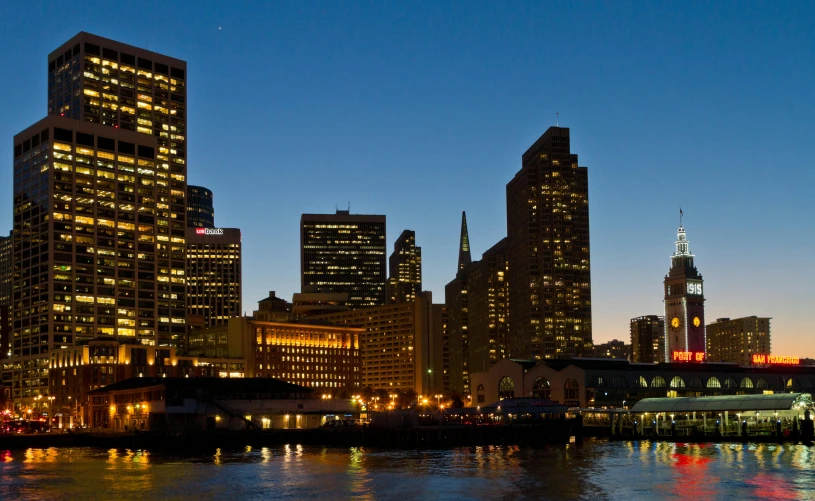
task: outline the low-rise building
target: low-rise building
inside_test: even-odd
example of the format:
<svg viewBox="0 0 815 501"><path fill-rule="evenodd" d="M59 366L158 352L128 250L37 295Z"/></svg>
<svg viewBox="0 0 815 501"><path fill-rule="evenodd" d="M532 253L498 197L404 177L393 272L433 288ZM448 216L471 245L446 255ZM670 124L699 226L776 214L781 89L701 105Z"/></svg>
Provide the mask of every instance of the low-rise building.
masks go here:
<svg viewBox="0 0 815 501"><path fill-rule="evenodd" d="M86 424L88 420L87 395L94 390L132 377L179 377L188 378L207 377L240 378L245 376L245 360L241 358L213 358L178 356L174 347L159 347L121 343L114 339L98 339L76 346L50 352L49 372L50 389L49 396L37 400L31 410L35 417L55 418L52 423L58 427L70 427L76 424ZM26 412L30 409L17 408L17 412Z"/></svg>
<svg viewBox="0 0 815 501"><path fill-rule="evenodd" d="M266 322L243 317L231 318L225 325L192 332L190 336L190 355L211 358L239 358L247 360L246 376L275 378L307 387L331 390L342 389L355 390L361 383L360 356L360 336L365 330L360 328L302 323Z"/></svg>
<svg viewBox="0 0 815 501"><path fill-rule="evenodd" d="M333 420L360 418L360 412L352 400L325 399L315 395L312 389L271 378L237 379L203 378L169 378L131 378L90 392L90 427L119 431L140 430L178 432L223 429L291 429L319 427Z"/></svg>
<svg viewBox="0 0 815 501"><path fill-rule="evenodd" d="M653 364L633 363L623 360L608 360L580 358L534 361L503 360L486 372L471 374L475 392L471 405L484 405L504 398L533 397L553 400L572 407L589 408L602 408L629 407L642 398L657 397L693 397L697 396L755 394L801 391L811 393L815 388L815 367L799 365L771 365L765 364L746 366L728 363L667 363Z"/></svg>

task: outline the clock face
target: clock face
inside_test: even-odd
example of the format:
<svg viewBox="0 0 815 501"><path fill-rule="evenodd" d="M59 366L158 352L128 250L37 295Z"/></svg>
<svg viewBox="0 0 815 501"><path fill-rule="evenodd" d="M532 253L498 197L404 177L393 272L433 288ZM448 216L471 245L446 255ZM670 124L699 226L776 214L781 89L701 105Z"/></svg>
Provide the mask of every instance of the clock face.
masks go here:
<svg viewBox="0 0 815 501"><path fill-rule="evenodd" d="M701 319L697 316L696 315L693 319L693 325L695 328L699 328L701 324Z"/></svg>
<svg viewBox="0 0 815 501"><path fill-rule="evenodd" d="M671 320L671 326L673 330L677 330L681 328L682 324L681 320L678 316L674 316Z"/></svg>

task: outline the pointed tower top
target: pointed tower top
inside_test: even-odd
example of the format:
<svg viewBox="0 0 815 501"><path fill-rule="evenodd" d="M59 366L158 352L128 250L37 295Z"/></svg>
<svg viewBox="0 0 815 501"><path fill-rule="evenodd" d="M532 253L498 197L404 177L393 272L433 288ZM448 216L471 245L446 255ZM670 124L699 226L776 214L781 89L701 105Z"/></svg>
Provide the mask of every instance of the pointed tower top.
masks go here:
<svg viewBox="0 0 815 501"><path fill-rule="evenodd" d="M462 210L462 217L459 252L458 265L458 269L459 271L471 263L471 257L468 233L466 217L466 212Z"/></svg>

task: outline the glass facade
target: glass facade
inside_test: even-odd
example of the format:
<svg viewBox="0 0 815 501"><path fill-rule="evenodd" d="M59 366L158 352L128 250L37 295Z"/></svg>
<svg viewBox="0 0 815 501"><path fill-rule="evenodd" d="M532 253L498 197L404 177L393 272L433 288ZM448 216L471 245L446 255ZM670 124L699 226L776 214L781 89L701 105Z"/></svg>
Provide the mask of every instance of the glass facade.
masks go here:
<svg viewBox="0 0 815 501"><path fill-rule="evenodd" d="M187 226L191 228L214 228L214 218L213 195L212 191L206 188L200 186L188 185L187 190Z"/></svg>
<svg viewBox="0 0 815 501"><path fill-rule="evenodd" d="M361 215L351 215L346 211L337 211L336 215L303 214L301 218L301 286L305 289L310 286L317 287L320 292L333 292L348 293L350 307L377 306L385 304L386 292L386 225L385 216Z"/></svg>

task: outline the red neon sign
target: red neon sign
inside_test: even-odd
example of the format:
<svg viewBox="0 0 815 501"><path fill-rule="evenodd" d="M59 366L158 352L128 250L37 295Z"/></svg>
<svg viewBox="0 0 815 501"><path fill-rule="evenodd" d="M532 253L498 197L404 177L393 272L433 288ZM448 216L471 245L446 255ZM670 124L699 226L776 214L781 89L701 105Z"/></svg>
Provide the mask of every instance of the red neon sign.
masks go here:
<svg viewBox="0 0 815 501"><path fill-rule="evenodd" d="M767 364L790 365L800 365L800 357L782 356L777 356L766 354L752 354L752 360L753 364Z"/></svg>
<svg viewBox="0 0 815 501"><path fill-rule="evenodd" d="M677 351L673 351L672 361L683 362L703 362L705 359L705 352Z"/></svg>

